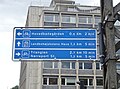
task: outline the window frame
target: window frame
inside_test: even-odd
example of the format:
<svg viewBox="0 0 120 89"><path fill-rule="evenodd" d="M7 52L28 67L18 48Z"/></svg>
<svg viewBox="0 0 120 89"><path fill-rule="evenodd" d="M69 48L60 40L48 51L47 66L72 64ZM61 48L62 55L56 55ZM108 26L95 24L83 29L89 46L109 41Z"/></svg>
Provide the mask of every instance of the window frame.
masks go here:
<svg viewBox="0 0 120 89"><path fill-rule="evenodd" d="M102 68L100 62L96 62L96 70L102 70ZM99 69L97 69L97 64L99 64Z"/></svg>
<svg viewBox="0 0 120 89"><path fill-rule="evenodd" d="M59 62L48 61L44 61L43 64L43 68L46 69L58 69L59 67ZM46 68L45 66L45 62L51 62L52 63L52 67ZM57 67L55 67L55 63L57 63Z"/></svg>
<svg viewBox="0 0 120 89"><path fill-rule="evenodd" d="M80 16L82 15L78 16L78 23L81 24L93 24L92 19L93 21L93 16L92 15L86 16L88 15L84 16ZM89 23L89 18L91 18L91 21ZM85 21L83 23L83 17ZM82 20L79 19L82 18ZM81 21L82 21L82 22L81 23Z"/></svg>
<svg viewBox="0 0 120 89"><path fill-rule="evenodd" d="M96 78L96 86L103 86L103 78L100 78ZM101 80L102 80L102 84L98 84L98 80L97 82L98 79Z"/></svg>
<svg viewBox="0 0 120 89"><path fill-rule="evenodd" d="M120 63L116 63L116 69L119 70L120 70Z"/></svg>
<svg viewBox="0 0 120 89"><path fill-rule="evenodd" d="M58 77L43 77L43 79L42 84L45 85L58 85ZM57 79L57 83L55 84L50 84L50 78L52 79L54 79L52 78ZM47 84L44 84L44 79L47 79Z"/></svg>
<svg viewBox="0 0 120 89"><path fill-rule="evenodd" d="M84 62L84 70L89 70L89 68L85 68L85 64L90 63L91 65L90 71L92 68L93 70L93 63L91 62Z"/></svg>
<svg viewBox="0 0 120 89"><path fill-rule="evenodd" d="M66 85L68 86L72 85L76 85L76 77L61 77L61 85ZM73 81L75 82L69 82L69 78L70 79ZM62 81L64 78L64 83L66 84L62 84Z"/></svg>
<svg viewBox="0 0 120 89"><path fill-rule="evenodd" d="M93 64L92 62L79 62L79 70L92 70L93 69ZM90 69L85 68L85 63L91 63L91 66L92 68ZM80 69L80 63L83 65L81 65L82 69Z"/></svg>
<svg viewBox="0 0 120 89"><path fill-rule="evenodd" d="M76 15L62 15L61 19L62 17L62 23L74 23L75 25L76 21ZM70 21L64 21L67 17L69 20ZM73 16L74 18L75 21L73 21Z"/></svg>
<svg viewBox="0 0 120 89"><path fill-rule="evenodd" d="M96 26L101 20L101 17L99 16L94 16L94 22ZM99 20L100 20L100 21L99 22Z"/></svg>
<svg viewBox="0 0 120 89"><path fill-rule="evenodd" d="M59 22L60 19L59 14L45 14L44 17L44 22L55 22ZM53 17L51 21L49 20L45 20L46 18L46 16L52 16ZM57 16L58 21L56 19ZM50 17L50 19L51 19L51 18Z"/></svg>
<svg viewBox="0 0 120 89"><path fill-rule="evenodd" d="M76 69L76 62L71 62L66 61L64 62L65 61L61 62L61 68L64 69ZM67 67L68 68L64 67L63 68L63 63L67 62L66 63L68 62L69 64L69 68ZM75 64L73 68L73 63Z"/></svg>
<svg viewBox="0 0 120 89"><path fill-rule="evenodd" d="M86 87L87 86L93 86L93 83L94 79L92 78L79 78L79 82L81 80L85 81L83 80L87 80L87 84L84 83ZM90 80L92 80L92 84L90 84Z"/></svg>

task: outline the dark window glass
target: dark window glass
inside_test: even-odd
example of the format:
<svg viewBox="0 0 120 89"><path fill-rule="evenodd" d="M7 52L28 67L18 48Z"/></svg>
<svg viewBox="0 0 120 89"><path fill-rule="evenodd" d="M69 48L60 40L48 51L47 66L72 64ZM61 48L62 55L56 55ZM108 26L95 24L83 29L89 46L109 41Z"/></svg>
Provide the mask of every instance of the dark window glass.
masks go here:
<svg viewBox="0 0 120 89"><path fill-rule="evenodd" d="M96 79L96 83L98 86L102 86L103 84L103 79Z"/></svg>
<svg viewBox="0 0 120 89"><path fill-rule="evenodd" d="M57 85L57 78L49 78L49 85Z"/></svg>
<svg viewBox="0 0 120 89"><path fill-rule="evenodd" d="M69 83L68 81L67 85L75 85L75 83Z"/></svg>
<svg viewBox="0 0 120 89"><path fill-rule="evenodd" d="M61 83L63 85L65 85L65 78L62 78Z"/></svg>
<svg viewBox="0 0 120 89"><path fill-rule="evenodd" d="M92 63L84 63L84 69L92 69Z"/></svg>
<svg viewBox="0 0 120 89"><path fill-rule="evenodd" d="M100 63L96 63L96 69L100 69Z"/></svg>
<svg viewBox="0 0 120 89"><path fill-rule="evenodd" d="M82 67L82 63L79 63L79 69L84 69Z"/></svg>
<svg viewBox="0 0 120 89"><path fill-rule="evenodd" d="M43 84L46 85L47 85L47 78L43 78Z"/></svg>
<svg viewBox="0 0 120 89"><path fill-rule="evenodd" d="M70 68L70 62L62 62L62 68Z"/></svg>
<svg viewBox="0 0 120 89"><path fill-rule="evenodd" d="M75 69L75 62L72 62L72 69Z"/></svg>
<svg viewBox="0 0 120 89"><path fill-rule="evenodd" d="M89 85L93 85L93 79L89 79Z"/></svg>
<svg viewBox="0 0 120 89"><path fill-rule="evenodd" d="M82 80L84 83L84 85L88 85L88 79L80 79L80 83Z"/></svg>

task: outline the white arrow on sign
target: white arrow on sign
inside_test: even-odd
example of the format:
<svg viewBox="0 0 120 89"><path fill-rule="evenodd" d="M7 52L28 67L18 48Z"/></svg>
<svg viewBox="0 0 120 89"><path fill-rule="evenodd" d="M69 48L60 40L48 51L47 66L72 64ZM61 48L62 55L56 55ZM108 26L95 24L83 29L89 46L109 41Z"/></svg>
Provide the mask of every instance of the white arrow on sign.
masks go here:
<svg viewBox="0 0 120 89"><path fill-rule="evenodd" d="M21 43L18 41L17 43L18 47L19 47Z"/></svg>
<svg viewBox="0 0 120 89"><path fill-rule="evenodd" d="M18 52L18 53L15 54L18 56L22 55Z"/></svg>
<svg viewBox="0 0 120 89"><path fill-rule="evenodd" d="M22 35L22 33L18 32L17 34L18 36Z"/></svg>

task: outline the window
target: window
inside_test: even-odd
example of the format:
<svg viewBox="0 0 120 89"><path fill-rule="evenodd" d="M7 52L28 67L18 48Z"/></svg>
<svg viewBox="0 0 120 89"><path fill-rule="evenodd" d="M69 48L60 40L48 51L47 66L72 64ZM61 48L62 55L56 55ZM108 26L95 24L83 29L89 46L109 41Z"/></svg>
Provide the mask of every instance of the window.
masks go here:
<svg viewBox="0 0 120 89"><path fill-rule="evenodd" d="M57 85L58 81L57 78L49 78L49 85Z"/></svg>
<svg viewBox="0 0 120 89"><path fill-rule="evenodd" d="M88 62L89 63L84 62L86 63L82 62L80 62L79 65L79 69L92 69L92 63Z"/></svg>
<svg viewBox="0 0 120 89"><path fill-rule="evenodd" d="M92 23L92 16L90 16L86 19L88 19L88 23Z"/></svg>
<svg viewBox="0 0 120 89"><path fill-rule="evenodd" d="M44 17L44 21L48 22L46 21L50 22L53 22L53 17L54 19L53 15L45 15Z"/></svg>
<svg viewBox="0 0 120 89"><path fill-rule="evenodd" d="M62 68L73 69L75 69L75 62L62 62Z"/></svg>
<svg viewBox="0 0 120 89"><path fill-rule="evenodd" d="M76 23L76 17L75 16L71 16L63 15L62 18L62 22L69 23Z"/></svg>
<svg viewBox="0 0 120 89"><path fill-rule="evenodd" d="M47 85L47 78L43 78L43 84L46 85Z"/></svg>
<svg viewBox="0 0 120 89"><path fill-rule="evenodd" d="M58 68L58 62L54 62L54 68Z"/></svg>
<svg viewBox="0 0 120 89"><path fill-rule="evenodd" d="M89 86L93 86L93 79L89 78L82 78L78 80L85 82L84 83L84 85Z"/></svg>
<svg viewBox="0 0 120 89"><path fill-rule="evenodd" d="M99 24L97 23L101 22L101 18L99 16L95 16L95 24Z"/></svg>
<svg viewBox="0 0 120 89"><path fill-rule="evenodd" d="M101 63L96 63L96 69L101 69L100 64Z"/></svg>
<svg viewBox="0 0 120 89"><path fill-rule="evenodd" d="M44 68L58 68L58 62L46 61L44 61Z"/></svg>
<svg viewBox="0 0 120 89"><path fill-rule="evenodd" d="M45 22L58 22L59 20L59 15L51 14L45 14L44 19Z"/></svg>
<svg viewBox="0 0 120 89"><path fill-rule="evenodd" d="M57 22L59 21L59 15L54 15L54 21Z"/></svg>
<svg viewBox="0 0 120 89"><path fill-rule="evenodd" d="M75 69L75 62L71 62L72 68L73 69Z"/></svg>
<svg viewBox="0 0 120 89"><path fill-rule="evenodd" d="M51 78L47 77L49 78L43 78L43 85L57 85L58 83L58 78Z"/></svg>
<svg viewBox="0 0 120 89"><path fill-rule="evenodd" d="M79 18L79 22L82 23L87 23L87 17L80 16Z"/></svg>
<svg viewBox="0 0 120 89"><path fill-rule="evenodd" d="M65 78L62 78L61 81L61 85L65 85Z"/></svg>
<svg viewBox="0 0 120 89"><path fill-rule="evenodd" d="M89 79L89 85L93 85L93 79Z"/></svg>
<svg viewBox="0 0 120 89"><path fill-rule="evenodd" d="M86 24L91 23L92 23L92 16L79 16L79 23L88 23Z"/></svg>
<svg viewBox="0 0 120 89"><path fill-rule="evenodd" d="M65 78L62 78L61 81L61 85L75 85L75 81L76 82L74 77L69 77Z"/></svg>
<svg viewBox="0 0 120 89"><path fill-rule="evenodd" d="M120 63L116 63L116 69L119 70L120 70Z"/></svg>
<svg viewBox="0 0 120 89"><path fill-rule="evenodd" d="M103 79L101 78L97 78L96 81L97 86L102 86L103 84Z"/></svg>
<svg viewBox="0 0 120 89"><path fill-rule="evenodd" d="M83 69L83 64L81 63L79 63L79 69Z"/></svg>
<svg viewBox="0 0 120 89"><path fill-rule="evenodd" d="M75 85L75 78L67 78L67 85Z"/></svg>
<svg viewBox="0 0 120 89"><path fill-rule="evenodd" d="M92 69L92 63L84 63L84 69Z"/></svg>
<svg viewBox="0 0 120 89"><path fill-rule="evenodd" d="M82 80L84 83L84 85L88 85L88 79L80 79L80 83Z"/></svg>
<svg viewBox="0 0 120 89"><path fill-rule="evenodd" d="M44 68L52 68L52 62L48 61L50 62L44 62Z"/></svg>
<svg viewBox="0 0 120 89"><path fill-rule="evenodd" d="M62 62L62 68L70 68L70 62Z"/></svg>

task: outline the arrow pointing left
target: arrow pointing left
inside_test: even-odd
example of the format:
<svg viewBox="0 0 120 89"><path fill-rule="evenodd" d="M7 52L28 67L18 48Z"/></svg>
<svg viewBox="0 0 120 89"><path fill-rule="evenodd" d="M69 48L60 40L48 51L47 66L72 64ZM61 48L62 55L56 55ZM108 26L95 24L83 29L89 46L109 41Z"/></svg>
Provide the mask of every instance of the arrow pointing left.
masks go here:
<svg viewBox="0 0 120 89"><path fill-rule="evenodd" d="M22 55L18 52L15 54L18 56Z"/></svg>
<svg viewBox="0 0 120 89"><path fill-rule="evenodd" d="M19 36L23 34L20 32L17 33L18 37Z"/></svg>

